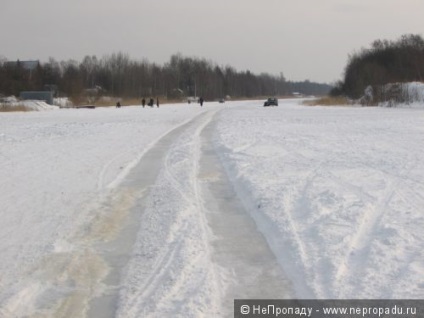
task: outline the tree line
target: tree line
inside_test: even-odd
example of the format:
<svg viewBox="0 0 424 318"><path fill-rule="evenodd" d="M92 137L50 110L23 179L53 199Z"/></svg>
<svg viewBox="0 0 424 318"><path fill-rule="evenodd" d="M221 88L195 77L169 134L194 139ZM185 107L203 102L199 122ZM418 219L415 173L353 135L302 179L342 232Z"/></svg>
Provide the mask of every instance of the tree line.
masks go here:
<svg viewBox="0 0 424 318"><path fill-rule="evenodd" d="M365 89L370 86L377 92L384 85L390 83L400 83L418 81L423 81L424 77L424 39L419 35L410 34L402 36L398 39L394 41L384 40L376 40L372 43L370 48L365 48L349 56L347 64L345 68L343 80L338 82L332 90L331 95L337 96L342 95L357 99L364 95Z"/></svg>
<svg viewBox="0 0 424 318"><path fill-rule="evenodd" d="M169 99L176 99L188 96L201 96L209 100L230 96L236 98L249 98L263 96L277 96L288 95L295 91L308 95L312 94L321 95L327 94L331 87L326 84L313 83L309 81L299 82L287 82L282 72L277 76L264 73L258 75L248 71L238 71L230 66L219 66L208 60L201 58L185 57L180 54L172 55L169 61L163 65L151 63L146 60L138 61L131 59L128 54L120 52L99 58L92 56L87 56L80 62L73 60L59 62L52 58L44 63L39 63L33 70L28 70L19 61L12 63L0 60L0 93L4 95L13 95L18 96L21 91L44 90L54 87L58 94L77 100L88 94L98 93L110 96L126 98L137 98L153 96L159 96Z"/></svg>

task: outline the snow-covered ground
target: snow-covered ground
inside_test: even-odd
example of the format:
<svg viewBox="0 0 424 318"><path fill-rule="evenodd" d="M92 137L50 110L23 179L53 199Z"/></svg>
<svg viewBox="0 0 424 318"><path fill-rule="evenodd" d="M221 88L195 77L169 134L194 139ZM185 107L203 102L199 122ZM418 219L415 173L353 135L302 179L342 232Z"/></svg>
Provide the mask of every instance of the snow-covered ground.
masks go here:
<svg viewBox="0 0 424 318"><path fill-rule="evenodd" d="M193 104L167 105L155 109L137 107L85 109L65 109L43 112L17 113L0 113L0 309L0 317L42 317L95 316L105 307L107 312L103 317L165 317L170 313L183 317L222 317L227 292L239 277L231 268L231 262L218 262L216 242L219 238L210 217L212 196L207 197L205 184L216 179L228 179L249 217L253 218L267 242L297 298L424 298L424 194L424 109L340 107L310 107L298 105L298 100L285 100L278 107L264 108L261 101L206 103L203 108ZM204 143L212 146L226 171L225 178L211 170L210 176L204 177ZM265 267L257 260L246 266ZM252 247L241 242L237 249ZM205 126L213 131L205 136Z"/></svg>
<svg viewBox="0 0 424 318"><path fill-rule="evenodd" d="M234 182L287 274L292 278L298 296L316 298L424 298L424 236L422 230L424 222L424 110L409 109L320 107L314 108L300 107L287 102L277 109L235 108L222 113L218 129L219 142L223 147L223 159Z"/></svg>
<svg viewBox="0 0 424 318"><path fill-rule="evenodd" d="M59 105L63 104L64 105L68 104L67 99L54 99L58 101L57 107L56 105L50 105L45 102L46 101L32 100L18 100L15 96L11 96L4 99L4 102L0 102L0 109L3 107L7 107L11 109L13 109L13 107L24 107L26 110L31 111L38 111L55 110L59 109Z"/></svg>

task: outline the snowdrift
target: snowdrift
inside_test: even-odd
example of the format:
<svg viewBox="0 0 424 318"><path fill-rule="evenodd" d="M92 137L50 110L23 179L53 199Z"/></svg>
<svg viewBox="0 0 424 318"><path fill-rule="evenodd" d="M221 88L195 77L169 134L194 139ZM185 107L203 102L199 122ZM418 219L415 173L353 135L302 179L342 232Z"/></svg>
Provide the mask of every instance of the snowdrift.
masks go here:
<svg viewBox="0 0 424 318"><path fill-rule="evenodd" d="M43 101L33 100L26 100L24 101L20 101L19 104L31 110L38 111L52 110L56 110L60 108L58 106L50 105Z"/></svg>
<svg viewBox="0 0 424 318"><path fill-rule="evenodd" d="M43 101L37 100L20 100L14 96L8 96L0 99L0 111L3 107L10 111L14 111L15 107L17 112L23 108L28 111L37 111L56 110L59 108L68 108L73 106L71 101L67 97L57 98L53 98L54 105L50 105Z"/></svg>

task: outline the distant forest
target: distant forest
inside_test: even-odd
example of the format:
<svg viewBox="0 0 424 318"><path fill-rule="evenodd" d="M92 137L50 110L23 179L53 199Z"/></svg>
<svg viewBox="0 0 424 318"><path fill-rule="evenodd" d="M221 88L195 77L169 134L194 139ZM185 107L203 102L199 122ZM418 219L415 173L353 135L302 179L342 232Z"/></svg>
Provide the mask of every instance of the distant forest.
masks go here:
<svg viewBox="0 0 424 318"><path fill-rule="evenodd" d="M370 85L376 93L383 85L390 83L400 83L417 81L422 82L424 79L424 39L419 35L410 34L404 35L396 41L381 40L377 40L372 43L371 48L363 49L349 56L348 62L344 72L344 79L336 84L332 90L331 95L338 96L343 95L355 99L357 99L364 95L364 90Z"/></svg>
<svg viewBox="0 0 424 318"><path fill-rule="evenodd" d="M137 61L132 59L125 53L119 52L99 59L95 56L87 56L80 62L72 60L59 62L52 58L47 63L38 63L30 69L23 62L17 61L9 62L0 60L0 94L19 96L20 91L48 90L52 89L60 96L66 96L78 101L91 94L128 98L136 98L158 96L168 99L177 99L189 96L202 96L208 100L212 100L229 96L233 98L249 98L274 95L279 96L289 95L295 92L306 95L323 95L328 94L332 87L327 84L314 83L309 81L297 82L286 81L282 73L278 76L263 73L258 75L254 74L249 71L238 71L230 66L221 67L210 61L200 58L185 57L179 54L174 54L166 64L160 65L146 61Z"/></svg>

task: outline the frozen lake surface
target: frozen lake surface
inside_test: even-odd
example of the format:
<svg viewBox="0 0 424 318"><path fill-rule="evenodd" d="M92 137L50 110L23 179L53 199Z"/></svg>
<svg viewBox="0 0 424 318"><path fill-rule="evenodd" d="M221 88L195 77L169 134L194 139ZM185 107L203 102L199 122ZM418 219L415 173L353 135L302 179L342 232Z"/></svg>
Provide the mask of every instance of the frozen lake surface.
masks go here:
<svg viewBox="0 0 424 318"><path fill-rule="evenodd" d="M278 107L264 108L261 101L207 103L201 108L197 105L167 105L155 109L137 107L57 110L27 113L0 113L0 203L0 256L0 316L9 317L99 317L153 317L162 316L205 317L232 316L233 298L424 298L424 237L422 230L424 221L424 108L400 109L345 107L308 107L299 105L297 100L283 100Z"/></svg>

